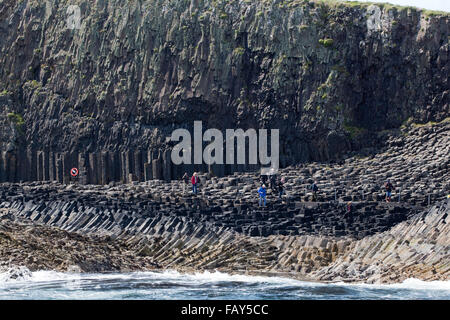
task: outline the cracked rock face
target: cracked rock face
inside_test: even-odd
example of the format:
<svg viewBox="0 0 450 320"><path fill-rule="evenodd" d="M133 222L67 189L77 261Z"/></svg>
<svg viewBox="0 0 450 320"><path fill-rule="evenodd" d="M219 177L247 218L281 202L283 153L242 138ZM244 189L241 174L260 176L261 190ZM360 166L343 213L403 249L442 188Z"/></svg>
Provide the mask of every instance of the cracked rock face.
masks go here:
<svg viewBox="0 0 450 320"><path fill-rule="evenodd" d="M47 181L0 184L0 269L23 265L33 270L47 269L92 271L143 270L155 268L174 268L182 271L205 270L282 274L311 280L332 281L398 282L411 277L427 280L446 280L449 275L449 218L450 200L446 200L449 190L449 121L421 126L414 125L409 129L386 137L388 147L382 152L362 159L361 154L336 164L311 163L279 170L285 181L286 195L280 200L276 191L268 187L266 208L259 207L255 191L260 184L258 174L242 173L220 178L201 174L200 194L194 195L182 181L167 182L156 180L139 183L102 185L62 184ZM393 203L384 203L382 184L388 176L394 182ZM317 180L319 202L310 202L312 195L307 186ZM10 277L20 276L13 270Z"/></svg>
<svg viewBox="0 0 450 320"><path fill-rule="evenodd" d="M69 29L67 20L76 11L66 11L73 1L0 0L0 124L0 148L4 151L31 148L45 149L56 152L90 152L152 148L162 145L175 127L191 127L194 120L202 120L209 128L280 128L282 166L300 161L328 159L346 151L378 143L371 133L400 126L409 117L422 121L440 121L448 115L449 73L449 14L428 14L417 9L347 4L323 4L305 1L135 1L121 0L77 1L80 11L79 29Z"/></svg>
<svg viewBox="0 0 450 320"><path fill-rule="evenodd" d="M180 221L161 221L152 226L154 232L148 235L123 233L117 238L90 232L82 234L67 230L35 224L31 226L27 218L14 222L8 218L0 219L0 270L8 269L8 277L12 279L27 276L27 272L17 268L9 269L17 265L27 266L32 270L52 269L63 271L122 271L158 269L176 269L182 271L217 270L226 272L280 274L307 280L382 283L400 282L408 278L416 278L424 280L447 280L450 272L449 257L449 201L445 200L386 231L359 240L312 235L294 236L273 235L268 237L250 237L222 228L212 228L190 222L184 224Z"/></svg>

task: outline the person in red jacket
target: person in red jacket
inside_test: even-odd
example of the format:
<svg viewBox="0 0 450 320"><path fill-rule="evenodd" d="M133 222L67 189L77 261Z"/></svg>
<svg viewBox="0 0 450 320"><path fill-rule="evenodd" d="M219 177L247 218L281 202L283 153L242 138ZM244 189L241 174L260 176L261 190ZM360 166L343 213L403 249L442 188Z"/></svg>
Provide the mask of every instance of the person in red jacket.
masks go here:
<svg viewBox="0 0 450 320"><path fill-rule="evenodd" d="M192 178L191 176L192 189L194 194L197 194L198 190L198 185L199 179L196 172L194 172Z"/></svg>

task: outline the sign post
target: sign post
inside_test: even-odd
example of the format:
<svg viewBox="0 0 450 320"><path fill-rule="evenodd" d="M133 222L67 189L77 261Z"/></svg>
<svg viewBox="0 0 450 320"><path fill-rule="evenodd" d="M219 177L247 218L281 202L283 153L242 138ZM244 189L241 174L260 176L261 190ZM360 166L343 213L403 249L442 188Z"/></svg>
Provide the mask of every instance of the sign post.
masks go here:
<svg viewBox="0 0 450 320"><path fill-rule="evenodd" d="M76 168L72 168L70 171L71 176L73 177L77 177L79 173L79 170Z"/></svg>

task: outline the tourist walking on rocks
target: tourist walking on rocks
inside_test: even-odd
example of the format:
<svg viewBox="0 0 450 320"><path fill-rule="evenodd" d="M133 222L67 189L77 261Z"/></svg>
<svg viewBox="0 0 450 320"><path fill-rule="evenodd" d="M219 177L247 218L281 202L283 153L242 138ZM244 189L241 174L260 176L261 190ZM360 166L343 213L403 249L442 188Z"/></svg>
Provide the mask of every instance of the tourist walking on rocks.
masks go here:
<svg viewBox="0 0 450 320"><path fill-rule="evenodd" d="M194 172L192 177L191 179L192 189L194 194L197 194L198 191L199 177L198 177L196 172Z"/></svg>
<svg viewBox="0 0 450 320"><path fill-rule="evenodd" d="M391 196L393 188L393 186L390 181L391 180L387 180L386 184L385 182L386 198L386 202L391 202Z"/></svg>
<svg viewBox="0 0 450 320"><path fill-rule="evenodd" d="M317 185L317 181L314 181L311 187L311 188L313 192L313 201L317 201L317 193L319 189Z"/></svg>
<svg viewBox="0 0 450 320"><path fill-rule="evenodd" d="M270 175L269 182L270 180L270 189L274 191L275 191L276 187L276 176L277 175L274 174Z"/></svg>
<svg viewBox="0 0 450 320"><path fill-rule="evenodd" d="M350 215L352 210L352 203L351 201L347 203L347 214Z"/></svg>
<svg viewBox="0 0 450 320"><path fill-rule="evenodd" d="M261 184L265 184L267 181L267 175L263 174L260 176L260 180Z"/></svg>
<svg viewBox="0 0 450 320"><path fill-rule="evenodd" d="M279 199L282 199L282 195L285 193L284 188L284 181L285 183L284 177L280 179L277 183L277 187L278 191Z"/></svg>
<svg viewBox="0 0 450 320"><path fill-rule="evenodd" d="M186 185L190 184L189 183L189 177L187 173L188 172L185 172L182 178L183 189L183 193L187 192L186 191Z"/></svg>
<svg viewBox="0 0 450 320"><path fill-rule="evenodd" d="M262 203L265 208L266 204L266 186L264 184L258 189L259 199L259 206L262 206Z"/></svg>

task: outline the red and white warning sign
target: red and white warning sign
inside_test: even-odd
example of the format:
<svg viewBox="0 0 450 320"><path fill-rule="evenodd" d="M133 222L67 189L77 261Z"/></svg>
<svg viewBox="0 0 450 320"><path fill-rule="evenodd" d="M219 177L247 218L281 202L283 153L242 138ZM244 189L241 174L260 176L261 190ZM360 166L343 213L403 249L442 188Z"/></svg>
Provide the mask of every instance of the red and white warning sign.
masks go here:
<svg viewBox="0 0 450 320"><path fill-rule="evenodd" d="M73 177L74 177L78 176L79 172L80 171L76 168L72 168L70 172Z"/></svg>

